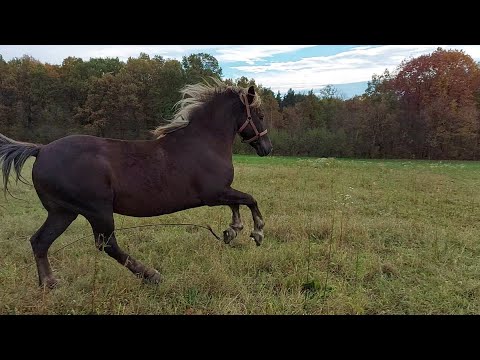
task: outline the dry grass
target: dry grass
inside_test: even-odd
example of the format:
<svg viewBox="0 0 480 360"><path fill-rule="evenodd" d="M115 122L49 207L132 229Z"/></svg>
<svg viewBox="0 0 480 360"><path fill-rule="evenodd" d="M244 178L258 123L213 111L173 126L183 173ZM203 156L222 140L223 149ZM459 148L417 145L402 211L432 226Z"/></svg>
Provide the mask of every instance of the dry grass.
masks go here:
<svg viewBox="0 0 480 360"><path fill-rule="evenodd" d="M256 196L266 221L264 244L258 248L248 237L253 224L247 207L241 209L245 228L237 239L228 246L214 239L208 232L201 229L162 227L129 230L117 234L120 245L139 260L158 269L165 281L158 286L144 284L112 259L94 248L93 235L53 254L56 250L91 231L85 219L80 216L52 246L50 260L62 286L52 291L45 291L37 286L37 275L28 239L44 221L46 214L33 188L22 184L11 187L12 194L27 201L0 198L0 313L5 314L384 314L471 314L480 312L480 244L478 240L480 215L478 186L480 164L471 162L371 161L326 159L264 158L240 156L235 158L236 174L235 187ZM206 207L152 219L144 219L116 216L116 225L122 227L158 222L177 222L208 223L219 233L228 226L230 215L229 207ZM29 161L22 174L28 179L33 161Z"/></svg>

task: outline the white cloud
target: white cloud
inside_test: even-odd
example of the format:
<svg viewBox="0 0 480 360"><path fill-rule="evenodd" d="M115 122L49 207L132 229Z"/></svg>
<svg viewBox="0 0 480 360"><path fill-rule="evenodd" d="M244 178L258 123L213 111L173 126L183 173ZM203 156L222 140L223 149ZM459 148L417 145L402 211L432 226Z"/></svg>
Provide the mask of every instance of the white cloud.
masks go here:
<svg viewBox="0 0 480 360"><path fill-rule="evenodd" d="M356 47L350 50L333 55L304 58L298 61L278 62L271 62L264 65L238 66L234 68L249 77L254 77L257 82L276 91L285 92L290 88L297 90L306 90L320 88L328 84L344 84L371 80L372 74L380 74L386 69L392 71L399 65L402 60L432 52L439 46L446 49L462 49L476 60L480 60L480 46L438 45L388 45L384 46L372 46Z"/></svg>
<svg viewBox="0 0 480 360"><path fill-rule="evenodd" d="M252 65L255 61L259 61L273 56L278 54L292 52L301 49L316 46L314 45L267 45L269 46L261 45L241 45L237 46L232 46L218 49L218 54L216 57L219 61L232 62L245 62Z"/></svg>

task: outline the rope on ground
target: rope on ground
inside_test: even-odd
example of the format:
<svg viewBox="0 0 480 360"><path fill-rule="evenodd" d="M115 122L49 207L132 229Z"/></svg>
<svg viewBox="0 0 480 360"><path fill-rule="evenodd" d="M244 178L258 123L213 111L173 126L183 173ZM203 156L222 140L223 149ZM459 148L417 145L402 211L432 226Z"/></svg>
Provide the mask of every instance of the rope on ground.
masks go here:
<svg viewBox="0 0 480 360"><path fill-rule="evenodd" d="M222 240L213 230L210 225L202 225L187 223L161 223L159 224L146 224L128 227L124 227L116 229L109 237L114 233L125 230L129 230L139 228L151 227L160 226L192 226L202 228L207 230L218 240ZM84 239L93 235L89 234L78 238L71 242L61 247L49 255L53 255L66 248L67 247ZM32 265L34 263L32 262L18 269L22 270Z"/></svg>

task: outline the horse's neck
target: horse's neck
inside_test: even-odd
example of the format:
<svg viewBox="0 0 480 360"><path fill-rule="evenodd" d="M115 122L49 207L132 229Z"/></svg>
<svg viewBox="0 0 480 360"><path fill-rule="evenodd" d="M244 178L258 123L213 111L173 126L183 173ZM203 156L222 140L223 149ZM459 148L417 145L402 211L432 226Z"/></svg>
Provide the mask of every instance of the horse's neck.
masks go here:
<svg viewBox="0 0 480 360"><path fill-rule="evenodd" d="M162 142L169 147L175 146L179 151L182 149L189 149L193 156L202 156L207 148L211 149L223 157L231 157L234 139L236 134L234 130L234 125L228 126L218 126L214 121L204 120L192 117L190 123L185 127L172 132L166 135ZM198 145L198 152L192 152L193 147ZM231 124L225 123L221 125L229 125Z"/></svg>

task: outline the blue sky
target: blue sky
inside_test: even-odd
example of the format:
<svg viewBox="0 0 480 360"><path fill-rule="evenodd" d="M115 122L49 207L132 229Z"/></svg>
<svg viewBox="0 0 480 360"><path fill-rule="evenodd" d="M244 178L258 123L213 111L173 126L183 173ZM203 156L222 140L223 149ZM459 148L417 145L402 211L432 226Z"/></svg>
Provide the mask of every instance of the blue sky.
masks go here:
<svg viewBox="0 0 480 360"><path fill-rule="evenodd" d="M393 71L402 60L433 52L438 46L447 49L461 49L480 62L480 45L474 45L17 45L0 45L0 53L6 61L27 54L41 61L59 65L65 57L71 56L80 57L86 60L92 57L117 57L125 61L131 56L136 57L142 52L152 55L162 55L163 57L179 59L192 53L205 52L215 56L219 62L226 78L237 78L243 76L255 79L257 83L270 88L275 92L285 93L290 87L297 92L304 92L312 89L316 92L326 85L335 85L347 98L362 93L373 74L380 74L386 69Z"/></svg>

